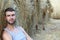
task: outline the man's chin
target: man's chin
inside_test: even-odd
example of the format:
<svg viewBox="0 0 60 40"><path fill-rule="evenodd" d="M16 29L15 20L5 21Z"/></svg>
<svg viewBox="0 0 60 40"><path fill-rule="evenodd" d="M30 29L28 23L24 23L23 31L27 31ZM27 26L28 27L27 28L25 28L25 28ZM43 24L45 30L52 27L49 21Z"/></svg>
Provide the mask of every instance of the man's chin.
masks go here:
<svg viewBox="0 0 60 40"><path fill-rule="evenodd" d="M12 22L7 22L8 24L13 25L14 25L16 21Z"/></svg>
<svg viewBox="0 0 60 40"><path fill-rule="evenodd" d="M7 24L13 25L16 23L9 23Z"/></svg>

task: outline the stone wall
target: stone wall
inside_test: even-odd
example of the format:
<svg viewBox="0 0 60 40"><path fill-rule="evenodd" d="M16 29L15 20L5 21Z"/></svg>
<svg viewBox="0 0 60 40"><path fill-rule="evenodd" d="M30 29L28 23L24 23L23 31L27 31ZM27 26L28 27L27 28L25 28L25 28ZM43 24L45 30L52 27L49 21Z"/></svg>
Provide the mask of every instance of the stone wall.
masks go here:
<svg viewBox="0 0 60 40"><path fill-rule="evenodd" d="M38 30L40 31L42 29L43 30L44 27L43 26L44 25L44 22L46 23L48 20L50 16L49 15L51 15L49 14L50 13L50 8L51 6L48 4L49 2L47 2L47 0L2 0L2 1L0 1L1 4L0 4L1 6L0 6L0 14L1 16L0 17L1 19L0 19L0 24L2 28L1 29L2 30L3 26L7 25L5 24L6 22L4 21L3 11L4 11L4 9L6 9L6 8L11 7L14 8L16 10L17 20L16 20L17 22L16 23L18 25L22 26L30 36L34 35L36 33L36 31L38 31ZM42 26L40 26L42 24ZM48 6L50 6L48 7ZM2 25L4 25L2 26ZM12 5L13 5L13 6ZM2 11L3 10L3 11ZM46 20L47 20L47 21ZM46 22L45 21L46 21ZM40 28L41 27L41 28Z"/></svg>
<svg viewBox="0 0 60 40"><path fill-rule="evenodd" d="M60 5L60 0L57 0L53 1L55 0L50 0L51 4L53 8L53 13L51 14L51 18L60 19L60 6L59 3Z"/></svg>

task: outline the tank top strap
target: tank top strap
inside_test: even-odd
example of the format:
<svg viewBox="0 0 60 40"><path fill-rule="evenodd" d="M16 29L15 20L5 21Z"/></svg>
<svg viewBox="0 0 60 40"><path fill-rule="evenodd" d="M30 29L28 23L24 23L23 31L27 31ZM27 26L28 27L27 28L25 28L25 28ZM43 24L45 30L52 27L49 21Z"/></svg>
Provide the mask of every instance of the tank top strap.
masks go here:
<svg viewBox="0 0 60 40"><path fill-rule="evenodd" d="M21 31L22 31L21 26L16 26L17 29Z"/></svg>
<svg viewBox="0 0 60 40"><path fill-rule="evenodd" d="M10 34L11 34L11 30L10 32L7 28L3 29Z"/></svg>
<svg viewBox="0 0 60 40"><path fill-rule="evenodd" d="M13 35L12 37L13 33L11 31L6 28L4 30L11 35L11 36L13 40Z"/></svg>

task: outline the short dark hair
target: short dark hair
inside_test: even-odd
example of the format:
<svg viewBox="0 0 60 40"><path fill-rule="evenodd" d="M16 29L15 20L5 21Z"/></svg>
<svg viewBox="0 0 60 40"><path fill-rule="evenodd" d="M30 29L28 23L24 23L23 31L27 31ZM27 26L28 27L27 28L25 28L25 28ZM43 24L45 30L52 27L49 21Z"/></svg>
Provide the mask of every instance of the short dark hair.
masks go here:
<svg viewBox="0 0 60 40"><path fill-rule="evenodd" d="M16 11L12 8L8 8L4 10L6 11L4 12L11 11Z"/></svg>
<svg viewBox="0 0 60 40"><path fill-rule="evenodd" d="M6 15L7 10L8 11L13 12L11 11L16 11L12 8L6 8L4 12L5 17Z"/></svg>

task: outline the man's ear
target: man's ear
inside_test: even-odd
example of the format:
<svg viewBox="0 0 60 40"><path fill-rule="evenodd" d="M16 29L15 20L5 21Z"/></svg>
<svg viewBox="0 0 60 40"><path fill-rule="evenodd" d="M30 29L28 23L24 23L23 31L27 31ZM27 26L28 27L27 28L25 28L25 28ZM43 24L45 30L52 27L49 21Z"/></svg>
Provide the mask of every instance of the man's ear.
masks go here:
<svg viewBox="0 0 60 40"><path fill-rule="evenodd" d="M7 24L7 20L5 16L4 19L5 25L4 26L8 25Z"/></svg>
<svg viewBox="0 0 60 40"><path fill-rule="evenodd" d="M4 17L5 22L6 21L6 17Z"/></svg>

